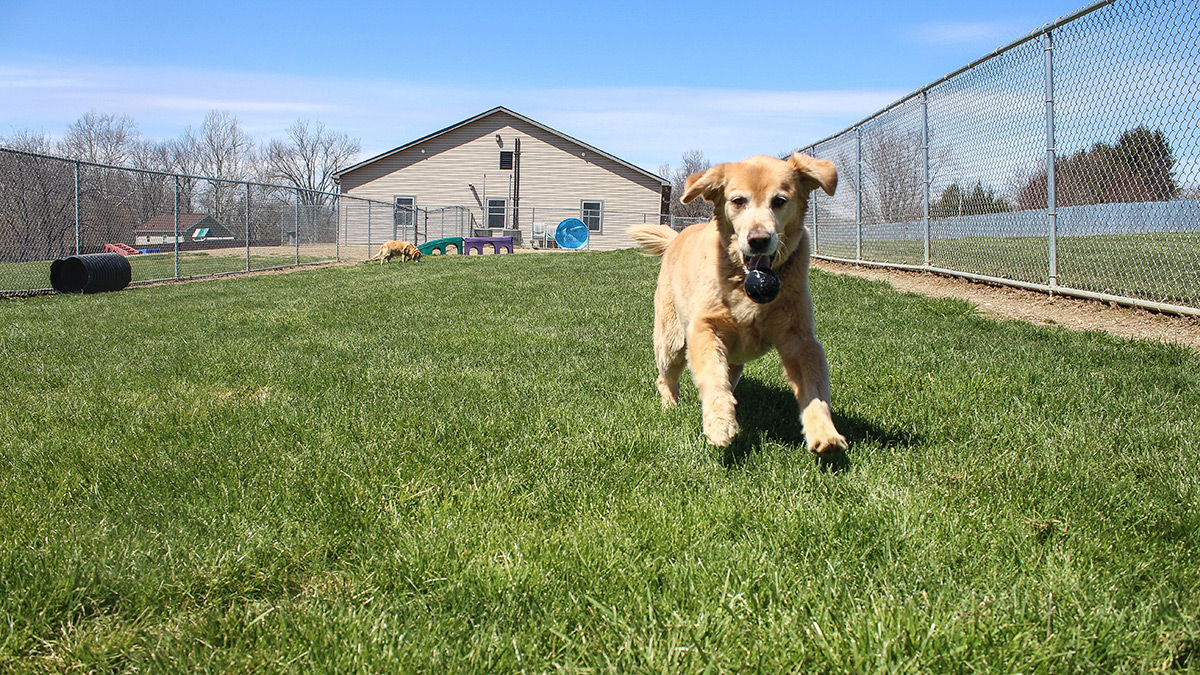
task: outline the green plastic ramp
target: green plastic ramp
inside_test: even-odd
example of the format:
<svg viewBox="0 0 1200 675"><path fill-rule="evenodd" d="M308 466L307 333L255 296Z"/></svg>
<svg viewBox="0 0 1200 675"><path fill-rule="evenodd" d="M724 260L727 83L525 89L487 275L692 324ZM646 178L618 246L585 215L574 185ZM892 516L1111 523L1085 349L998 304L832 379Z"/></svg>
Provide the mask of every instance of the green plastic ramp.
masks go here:
<svg viewBox="0 0 1200 675"><path fill-rule="evenodd" d="M456 253L463 254L463 237L446 237L429 241L417 247L423 255L431 255L434 251L438 251L443 255L447 255L447 246L452 245L456 247Z"/></svg>

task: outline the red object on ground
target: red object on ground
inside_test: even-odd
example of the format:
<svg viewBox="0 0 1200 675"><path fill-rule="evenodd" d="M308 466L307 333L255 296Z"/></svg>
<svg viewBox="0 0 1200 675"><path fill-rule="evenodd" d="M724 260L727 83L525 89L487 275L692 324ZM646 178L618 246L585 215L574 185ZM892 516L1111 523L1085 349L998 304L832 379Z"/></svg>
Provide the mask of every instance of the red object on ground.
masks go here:
<svg viewBox="0 0 1200 675"><path fill-rule="evenodd" d="M105 252L119 253L126 256L138 254L139 251L123 243L110 243L105 245Z"/></svg>

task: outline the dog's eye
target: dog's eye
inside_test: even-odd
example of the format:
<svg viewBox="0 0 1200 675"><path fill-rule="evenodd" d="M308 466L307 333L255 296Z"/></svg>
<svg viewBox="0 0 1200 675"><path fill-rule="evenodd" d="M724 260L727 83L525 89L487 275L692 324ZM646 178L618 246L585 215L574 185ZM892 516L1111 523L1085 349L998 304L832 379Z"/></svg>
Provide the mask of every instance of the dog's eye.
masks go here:
<svg viewBox="0 0 1200 675"><path fill-rule="evenodd" d="M740 208L745 207L748 203L748 199L743 196L738 196L730 200L734 205Z"/></svg>
<svg viewBox="0 0 1200 675"><path fill-rule="evenodd" d="M787 203L787 199L781 196L777 196L772 199L771 206L776 209L783 207Z"/></svg>

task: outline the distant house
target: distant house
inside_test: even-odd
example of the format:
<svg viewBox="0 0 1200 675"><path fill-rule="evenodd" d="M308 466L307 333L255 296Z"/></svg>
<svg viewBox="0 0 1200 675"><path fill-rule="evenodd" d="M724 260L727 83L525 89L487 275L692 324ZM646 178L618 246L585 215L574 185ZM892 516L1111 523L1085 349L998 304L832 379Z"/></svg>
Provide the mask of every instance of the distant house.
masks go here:
<svg viewBox="0 0 1200 675"><path fill-rule="evenodd" d="M179 244L181 248L213 248L237 245L237 236L231 231L208 214L180 213L178 217ZM134 229L134 247L174 247L176 240L176 222L174 214L169 213L156 216Z"/></svg>
<svg viewBox="0 0 1200 675"><path fill-rule="evenodd" d="M635 246L623 231L628 225L659 221L669 205L670 183L656 175L504 107L498 107L349 167L334 176L344 194L389 202L392 213L370 213L344 200L342 207L346 241L364 240L370 228L370 241L425 236L431 238L453 234L456 227L464 234L510 234L527 243L548 234L551 239L558 223L567 218L579 218L589 227L589 249L604 250Z"/></svg>

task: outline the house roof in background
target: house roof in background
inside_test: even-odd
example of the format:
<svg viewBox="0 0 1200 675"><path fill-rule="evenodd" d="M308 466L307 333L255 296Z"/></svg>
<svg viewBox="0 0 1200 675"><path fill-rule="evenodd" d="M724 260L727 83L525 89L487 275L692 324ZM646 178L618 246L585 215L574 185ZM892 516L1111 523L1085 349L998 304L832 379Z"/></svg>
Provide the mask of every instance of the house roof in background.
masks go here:
<svg viewBox="0 0 1200 675"><path fill-rule="evenodd" d="M144 232L148 231L159 232L165 231L170 232L175 232L175 216L171 212L153 217L133 230L137 232ZM207 218L212 218L207 214L181 213L178 216L179 231L191 228ZM219 226L218 222L213 219L213 224Z"/></svg>
<svg viewBox="0 0 1200 675"><path fill-rule="evenodd" d="M593 152L632 170L636 171L665 185L669 184L665 179L606 152L502 106L492 109L391 150L365 160L334 174L335 180L339 180L344 175L406 150L413 148L442 135L491 116L502 113L507 114L574 144L588 151Z"/></svg>

